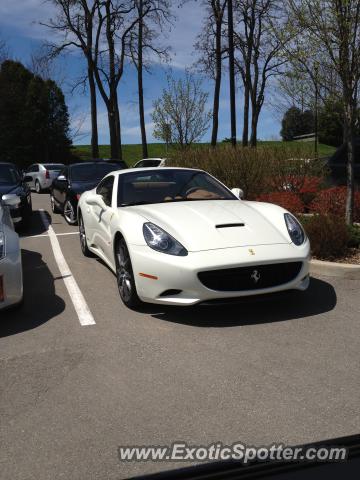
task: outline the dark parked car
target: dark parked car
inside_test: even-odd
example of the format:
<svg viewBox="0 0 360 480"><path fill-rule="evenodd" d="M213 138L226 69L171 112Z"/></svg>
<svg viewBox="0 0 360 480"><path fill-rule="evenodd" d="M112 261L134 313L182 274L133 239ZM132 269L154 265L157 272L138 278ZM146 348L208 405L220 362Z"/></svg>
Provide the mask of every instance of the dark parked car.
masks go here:
<svg viewBox="0 0 360 480"><path fill-rule="evenodd" d="M100 181L104 176L113 171L122 169L119 162L92 161L73 164L66 167L60 172L60 174L53 182L50 189L50 196L51 206L53 213L63 213L68 224L73 225L77 224L77 205L81 194L85 191L93 189Z"/></svg>
<svg viewBox="0 0 360 480"><path fill-rule="evenodd" d="M346 176L347 154L347 148L346 144L342 144L330 158L327 165L330 170L330 175L332 183L338 185L346 185ZM354 162L354 174L356 182L360 185L360 137L355 139L354 144L355 157Z"/></svg>
<svg viewBox="0 0 360 480"><path fill-rule="evenodd" d="M0 162L0 198L8 194L16 194L19 198L19 203L11 206L10 210L13 222L15 227L20 229L27 228L30 224L32 212L32 205L30 189L26 183L21 171L15 164L4 162Z"/></svg>

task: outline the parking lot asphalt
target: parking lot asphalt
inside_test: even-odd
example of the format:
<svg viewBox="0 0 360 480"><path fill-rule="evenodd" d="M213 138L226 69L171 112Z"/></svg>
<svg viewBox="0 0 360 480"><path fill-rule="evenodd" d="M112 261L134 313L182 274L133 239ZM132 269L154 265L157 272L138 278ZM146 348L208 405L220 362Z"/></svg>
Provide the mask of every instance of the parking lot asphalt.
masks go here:
<svg viewBox="0 0 360 480"><path fill-rule="evenodd" d="M359 399L360 303L360 281L312 277L310 290L261 301L252 301L226 306L179 307L146 306L140 311L131 311L122 305L113 273L99 260L84 258L81 253L76 227L69 227L61 215L48 215L66 261L96 323L82 326L59 269L39 209L50 212L49 196L33 194L34 211L33 228L21 239L24 273L24 305L18 310L0 313L0 445L1 480L86 479L117 479L174 468L180 464L160 463L121 463L117 456L118 447L126 445L169 445L176 441L184 441L194 445L207 445L213 442L228 444L236 442L259 446L274 443L297 444L354 434L360 431Z"/></svg>

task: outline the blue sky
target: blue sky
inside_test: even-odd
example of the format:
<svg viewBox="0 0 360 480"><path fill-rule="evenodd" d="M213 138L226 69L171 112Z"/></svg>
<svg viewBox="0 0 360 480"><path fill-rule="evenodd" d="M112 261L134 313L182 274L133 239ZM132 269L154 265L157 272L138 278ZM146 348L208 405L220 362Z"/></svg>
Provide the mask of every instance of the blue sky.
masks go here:
<svg viewBox="0 0 360 480"><path fill-rule="evenodd" d="M26 65L30 65L30 57L49 36L49 31L38 23L56 15L51 2L41 0L20 0L16 2L0 2L0 38L6 41L12 56ZM171 46L172 54L170 65L175 75L183 75L185 68L191 66L197 58L193 45L200 30L203 16L203 8L199 2L191 1L180 8L173 8L177 19L164 41ZM55 79L60 81L65 94L71 117L72 131L80 130L79 135L74 138L74 143L85 144L90 143L90 128L89 101L87 95L78 90L73 94L70 87L81 74L85 66L82 57L75 52L67 55L55 67ZM136 75L133 69L127 68L119 86L119 94L122 128L123 143L140 143L140 133L138 122ZM151 74L145 74L144 83L144 93L148 142L154 141L151 114L153 101L161 95L161 90L166 84L166 72L169 66L158 64L152 68ZM279 137L280 125L278 116L267 102L264 107L259 122L258 134L260 139L273 139ZM220 105L219 132L219 140L230 136L230 118L228 100L228 79L225 73L223 80ZM99 94L98 106L99 144L109 144L106 110ZM242 94L240 88L237 93L237 136L241 139L242 123ZM202 86L209 94L209 108L211 108L213 83L205 78ZM207 142L210 137L210 129L202 140Z"/></svg>

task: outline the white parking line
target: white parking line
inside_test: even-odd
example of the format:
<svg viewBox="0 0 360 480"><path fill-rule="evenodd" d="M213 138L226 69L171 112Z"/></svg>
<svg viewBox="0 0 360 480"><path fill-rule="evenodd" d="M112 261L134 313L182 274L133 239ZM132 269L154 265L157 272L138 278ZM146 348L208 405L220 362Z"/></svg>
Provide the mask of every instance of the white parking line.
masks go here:
<svg viewBox="0 0 360 480"><path fill-rule="evenodd" d="M39 238L43 237L45 238L49 236L47 232L46 234L42 234L26 236L22 236L19 238L23 239L34 238ZM55 235L58 236L79 235L79 232L72 232L56 233L54 232Z"/></svg>
<svg viewBox="0 0 360 480"><path fill-rule="evenodd" d="M57 237L52 227L49 222L44 210L39 210L43 224L47 230L56 262L75 309L78 316L79 321L82 326L92 325L96 324L95 320L79 287L70 270L63 254Z"/></svg>

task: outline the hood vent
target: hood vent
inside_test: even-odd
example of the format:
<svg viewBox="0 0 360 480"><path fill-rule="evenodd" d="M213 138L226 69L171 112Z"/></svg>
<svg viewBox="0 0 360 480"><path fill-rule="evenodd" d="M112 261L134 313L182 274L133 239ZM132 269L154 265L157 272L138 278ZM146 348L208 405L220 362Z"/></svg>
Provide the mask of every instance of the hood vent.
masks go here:
<svg viewBox="0 0 360 480"><path fill-rule="evenodd" d="M239 227L243 227L246 225L243 223L228 223L226 224L222 224L216 225L216 228L226 228Z"/></svg>

